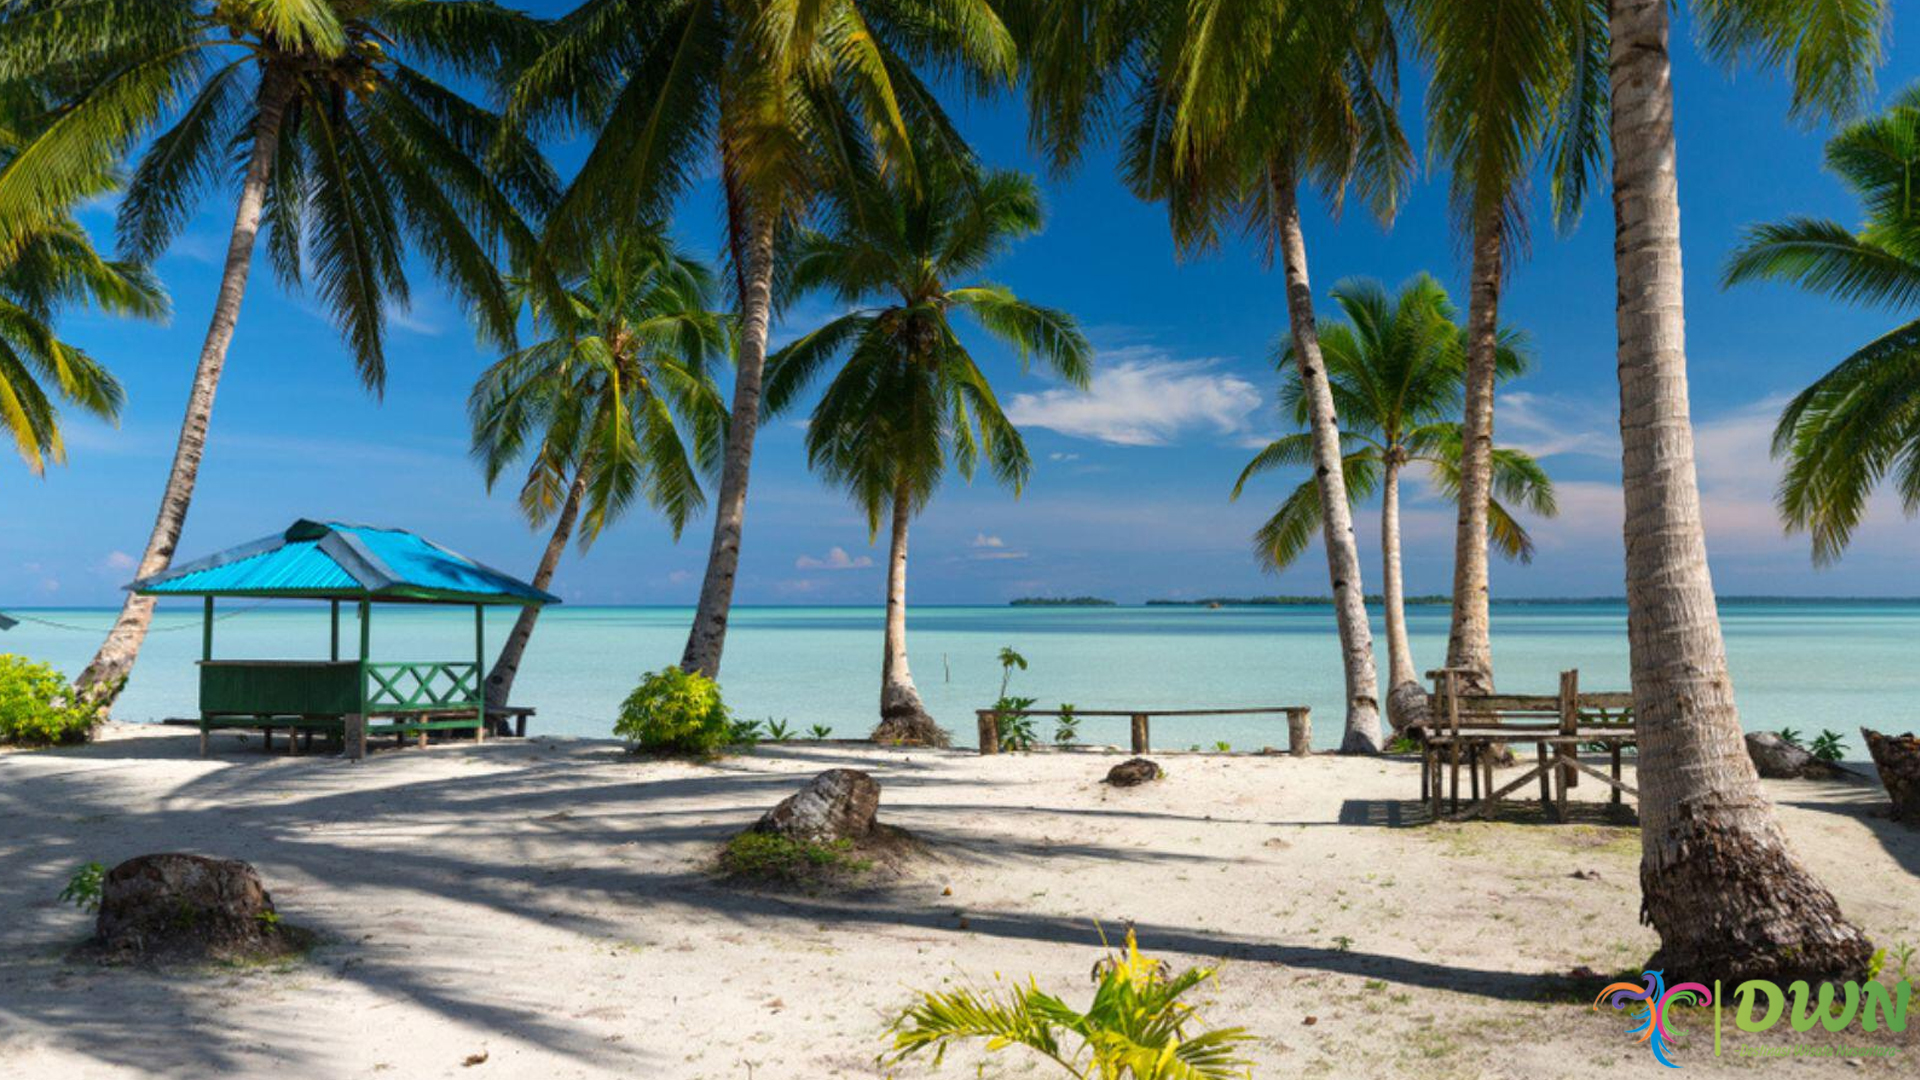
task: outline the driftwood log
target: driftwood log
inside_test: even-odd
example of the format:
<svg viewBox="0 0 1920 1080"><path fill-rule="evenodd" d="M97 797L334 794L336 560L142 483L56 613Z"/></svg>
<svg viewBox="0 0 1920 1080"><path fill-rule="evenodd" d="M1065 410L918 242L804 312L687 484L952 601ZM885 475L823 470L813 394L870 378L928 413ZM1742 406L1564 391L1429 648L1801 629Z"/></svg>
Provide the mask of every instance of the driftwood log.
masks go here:
<svg viewBox="0 0 1920 1080"><path fill-rule="evenodd" d="M1862 732L1881 780L1891 799L1893 819L1920 827L1920 739L1912 733L1896 736L1888 736L1862 727Z"/></svg>

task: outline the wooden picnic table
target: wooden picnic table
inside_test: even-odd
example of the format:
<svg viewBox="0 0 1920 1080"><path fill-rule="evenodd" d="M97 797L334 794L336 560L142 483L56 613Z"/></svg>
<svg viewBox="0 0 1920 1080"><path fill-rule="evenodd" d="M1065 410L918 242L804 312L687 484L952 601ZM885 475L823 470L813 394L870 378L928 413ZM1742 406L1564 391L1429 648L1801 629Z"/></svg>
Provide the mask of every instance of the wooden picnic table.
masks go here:
<svg viewBox="0 0 1920 1080"><path fill-rule="evenodd" d="M1568 790L1585 774L1609 786L1612 808L1621 807L1623 794L1638 797L1637 789L1622 779L1624 751L1637 746L1630 693L1579 691L1577 670L1562 672L1557 695L1470 694L1459 691L1462 669L1444 668L1429 673L1435 683L1427 726L1417 733L1422 739L1421 799L1430 806L1431 821L1494 817L1499 800L1537 780L1542 808L1553 821L1567 821ZM1533 742L1537 759L1525 772L1496 788L1494 771L1502 746ZM1607 755L1610 770L1604 773L1580 760L1581 751L1590 746ZM1461 766L1469 772L1469 804L1461 808ZM1443 779L1450 779L1450 790L1443 792Z"/></svg>

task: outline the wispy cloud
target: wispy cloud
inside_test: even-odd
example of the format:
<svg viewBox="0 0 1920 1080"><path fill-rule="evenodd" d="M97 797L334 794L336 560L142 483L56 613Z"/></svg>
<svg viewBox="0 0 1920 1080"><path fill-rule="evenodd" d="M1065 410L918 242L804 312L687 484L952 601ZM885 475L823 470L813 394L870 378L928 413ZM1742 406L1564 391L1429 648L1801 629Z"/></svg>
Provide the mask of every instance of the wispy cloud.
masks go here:
<svg viewBox="0 0 1920 1080"><path fill-rule="evenodd" d="M795 567L800 570L843 571L869 568L874 565L873 559L867 555L852 556L842 547L834 546L823 559L803 554L795 560Z"/></svg>
<svg viewBox="0 0 1920 1080"><path fill-rule="evenodd" d="M1233 436L1246 429L1248 418L1263 403L1261 394L1247 379L1219 369L1218 360L1178 361L1153 347L1133 346L1101 353L1091 387L1085 392L1065 387L1015 395L1006 412L1017 425L1045 428L1072 436L1125 446L1157 446L1169 444L1188 431L1202 429Z"/></svg>
<svg viewBox="0 0 1920 1080"><path fill-rule="evenodd" d="M1618 460L1617 419L1607 403L1558 395L1547 395L1512 389L1496 395L1495 435L1501 444L1515 447L1539 458L1565 454L1577 454Z"/></svg>
<svg viewBox="0 0 1920 1080"><path fill-rule="evenodd" d="M1004 539L996 535L990 535L983 533L978 533L969 546L977 549L984 548L1005 548Z"/></svg>

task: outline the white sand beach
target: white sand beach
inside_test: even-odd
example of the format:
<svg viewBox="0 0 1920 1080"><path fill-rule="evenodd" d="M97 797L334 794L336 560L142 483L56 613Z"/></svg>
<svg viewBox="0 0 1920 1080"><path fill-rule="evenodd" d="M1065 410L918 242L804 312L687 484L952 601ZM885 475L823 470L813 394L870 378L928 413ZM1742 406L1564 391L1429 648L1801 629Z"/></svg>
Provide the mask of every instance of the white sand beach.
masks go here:
<svg viewBox="0 0 1920 1080"><path fill-rule="evenodd" d="M979 756L837 744L780 744L703 765L635 760L610 741L534 739L383 752L358 765L324 755L270 757L228 735L204 761L191 734L117 724L104 741L80 749L0 755L0 903L0 1075L23 1080L137 1076L815 1078L896 1075L1015 1077L1048 1075L1023 1051L879 1069L888 1023L919 989L1031 975L1072 1002L1084 1001L1102 927L1117 940L1132 922L1145 949L1179 966L1225 959L1206 1017L1250 1029L1254 1076L1595 1077L1657 1067L1620 1017L1587 1008L1600 980L1563 978L1571 969L1636 970L1657 942L1638 922L1637 833L1602 823L1547 825L1517 810L1503 823L1416 825L1416 765L1400 759L1165 754L1166 780L1126 791L1097 782L1119 757L1095 752ZM259 868L284 918L324 936L309 957L279 965L165 971L101 968L66 956L90 931L89 917L55 899L74 867L168 849L235 857ZM753 892L717 880L708 868L716 845L822 768L866 768L882 782L881 819L914 832L933 855L904 879L844 894ZM1879 817L1879 786L1769 781L1786 832L1850 915L1881 944L1920 943L1920 835ZM1701 1019L1683 1016L1678 1051L1690 1075L1791 1067L1796 1075L1911 1075L1919 1030L1871 1037L1897 1057L1756 1063L1713 1053ZM1773 1032L1749 1044L1795 1045Z"/></svg>

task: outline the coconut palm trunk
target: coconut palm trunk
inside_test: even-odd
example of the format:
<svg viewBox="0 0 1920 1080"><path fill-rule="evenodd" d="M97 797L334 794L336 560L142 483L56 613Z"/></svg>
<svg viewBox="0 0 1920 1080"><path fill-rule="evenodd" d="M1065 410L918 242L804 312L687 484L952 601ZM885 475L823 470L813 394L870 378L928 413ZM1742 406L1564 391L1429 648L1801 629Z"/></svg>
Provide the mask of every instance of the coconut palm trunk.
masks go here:
<svg viewBox="0 0 1920 1080"><path fill-rule="evenodd" d="M897 486L891 511L891 529L880 711L882 720L873 737L876 742L927 745L947 745L951 737L927 714L911 676L906 645L906 579L909 529L912 507L910 488L904 483Z"/></svg>
<svg viewBox="0 0 1920 1080"><path fill-rule="evenodd" d="M206 442L215 395L237 323L250 272L254 247L279 141L281 125L292 90L291 74L271 65L262 72L249 154L216 302L199 359L159 512L137 568L137 578L149 577L167 569L174 554L190 506ZM78 689L104 718L125 685L149 629L155 600L130 593L108 636L78 680Z"/></svg>
<svg viewBox="0 0 1920 1080"><path fill-rule="evenodd" d="M1377 682L1370 626L1365 608L1358 549L1343 472L1338 420L1319 345L1294 181L1290 174L1276 177L1274 196L1291 334L1304 395L1308 403L1315 473L1322 511L1323 535L1342 652L1346 689L1346 724L1341 753L1374 753L1382 749Z"/></svg>
<svg viewBox="0 0 1920 1080"><path fill-rule="evenodd" d="M747 251L734 394L711 544L698 605L680 667L714 678L718 676L740 556L751 458L761 412L761 397L770 314L776 220L772 212L753 213Z"/></svg>
<svg viewBox="0 0 1920 1080"><path fill-rule="evenodd" d="M505 706L509 702L513 683L541 609L537 605L523 607L486 681L486 700L490 707ZM554 529L531 582L536 589L547 590L574 529L580 507L587 488L586 471L577 472L558 514Z"/></svg>
<svg viewBox="0 0 1920 1080"><path fill-rule="evenodd" d="M1620 392L1629 642L1637 730L1642 823L1642 918L1658 931L1662 946L1647 966L1675 973L1710 973L1720 980L1863 977L1872 949L1865 937L1843 918L1834 897L1788 849L1745 749L1712 591L1696 480L1689 415L1667 0L1610 0L1611 77Z"/></svg>
<svg viewBox="0 0 1920 1080"><path fill-rule="evenodd" d="M1491 693L1494 689L1490 638L1488 509L1491 493L1494 399L1503 251L1499 205L1481 211L1475 220L1470 273L1467 331L1467 354L1456 544L1447 666L1464 670L1463 687L1474 693Z"/></svg>
<svg viewBox="0 0 1920 1080"><path fill-rule="evenodd" d="M1389 720L1396 732L1405 727L1408 721L1401 703L1410 697L1421 697L1423 693L1413 661L1407 634L1403 580L1400 507L1400 480L1405 462L1400 452L1391 450L1385 457L1382 473L1381 533L1383 564L1383 599L1389 658L1388 697Z"/></svg>

